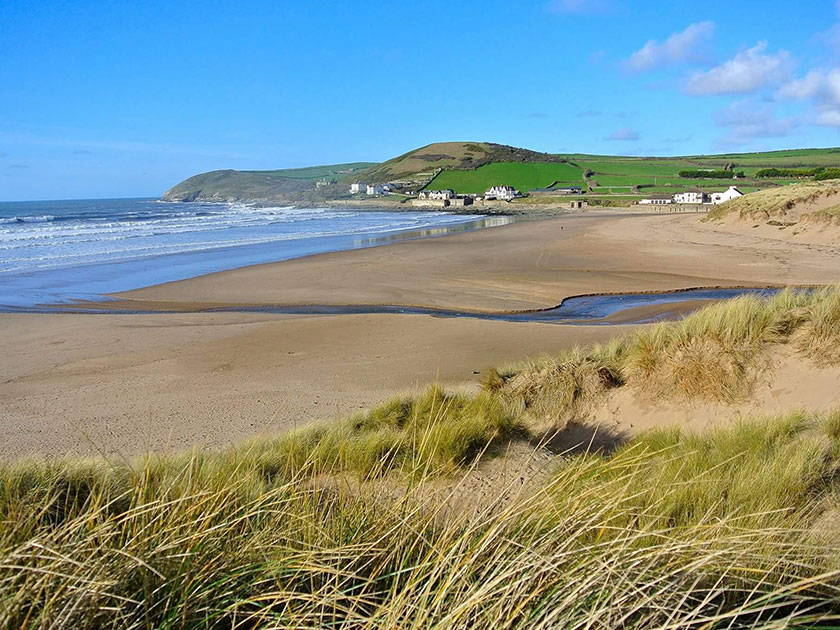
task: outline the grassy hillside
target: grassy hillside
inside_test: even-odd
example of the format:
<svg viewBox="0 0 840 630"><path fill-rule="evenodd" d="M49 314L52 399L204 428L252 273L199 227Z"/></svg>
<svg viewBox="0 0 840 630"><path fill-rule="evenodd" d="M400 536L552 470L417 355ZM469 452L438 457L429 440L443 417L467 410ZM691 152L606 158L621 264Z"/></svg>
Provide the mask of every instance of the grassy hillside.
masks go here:
<svg viewBox="0 0 840 630"><path fill-rule="evenodd" d="M232 170L212 171L191 177L168 190L161 196L166 201L187 201L204 200L215 201L264 200L293 198L316 188L316 182L320 179L343 181L375 164L367 162L351 163L301 168L260 171L238 171Z"/></svg>
<svg viewBox="0 0 840 630"><path fill-rule="evenodd" d="M469 163L430 159L422 164L426 176L432 176L436 170L442 171L425 187L430 188L451 188L460 193L478 193L493 185L514 185L523 192L529 188L547 187L556 180L565 185L589 185L591 195L609 195L638 197L647 194L672 194L695 186L711 192L724 190L735 183L745 192L795 183L807 178L784 177L768 179L755 177L756 172L763 168L774 167L799 167L804 168L835 167L840 165L840 149L808 149L774 152L664 158L648 158L575 154L563 154L552 156L565 162L565 169L558 164L548 169L545 162L524 161L515 167L494 164L495 169L485 165L472 171ZM745 177L734 181L730 179L686 178L679 175L682 170L723 169L745 172Z"/></svg>
<svg viewBox="0 0 840 630"><path fill-rule="evenodd" d="M785 292L767 302L750 296L709 307L678 323L662 324L605 345L575 350L553 359L492 371L482 393L454 395L433 387L420 396L395 400L348 419L229 449L121 462L94 460L25 461L0 465L0 627L92 628L416 627L457 628L781 628L830 627L840 616L840 413L797 412L736 422L697 435L668 429L614 442L602 453L557 454L537 479L518 478L501 487L478 463L511 450L511 442L538 450L545 431L564 426L570 413L607 389L630 387L653 396L723 400L744 395L763 365L762 354L782 345L819 363L840 361L840 288L808 294Z"/></svg>
<svg viewBox="0 0 840 630"><path fill-rule="evenodd" d="M468 171L493 163L526 163L537 164L566 162L563 157L505 145L479 142L447 142L427 145L387 161L370 169L360 176L367 181L382 182L406 180L417 184L421 187L430 181L440 170L453 171Z"/></svg>
<svg viewBox="0 0 840 630"><path fill-rule="evenodd" d="M428 184L427 189L453 189L460 193L483 193L493 185L506 185L513 186L522 192L526 192L530 189L544 187L556 182L562 186L580 186L585 188L586 184L583 178L583 171L577 167L566 163L524 163L502 162L485 165L471 171L457 170L444 170Z"/></svg>
<svg viewBox="0 0 840 630"><path fill-rule="evenodd" d="M836 218L840 212L840 179L814 182L800 183L765 190L733 200L715 207L709 214L708 220L719 220L729 216L737 216L742 219L775 220L790 223L796 223L800 221L829 221Z"/></svg>

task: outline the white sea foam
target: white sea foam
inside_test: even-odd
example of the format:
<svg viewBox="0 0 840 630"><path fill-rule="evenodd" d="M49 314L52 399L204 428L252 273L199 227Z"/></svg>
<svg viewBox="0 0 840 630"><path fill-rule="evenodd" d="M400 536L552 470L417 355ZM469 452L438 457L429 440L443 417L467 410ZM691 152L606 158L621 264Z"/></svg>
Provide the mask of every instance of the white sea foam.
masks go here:
<svg viewBox="0 0 840 630"><path fill-rule="evenodd" d="M267 245L274 242L278 243L278 259L283 257L284 242L350 235L364 236L377 233L450 224L463 221L465 217L427 212L365 212L327 208L261 207L245 204L163 204L156 201L117 200L110 205L106 202L60 202L54 209L48 202L25 213L14 207L3 215L4 206L0 205L0 274L32 272L97 264L142 260L179 254L207 252L224 248Z"/></svg>

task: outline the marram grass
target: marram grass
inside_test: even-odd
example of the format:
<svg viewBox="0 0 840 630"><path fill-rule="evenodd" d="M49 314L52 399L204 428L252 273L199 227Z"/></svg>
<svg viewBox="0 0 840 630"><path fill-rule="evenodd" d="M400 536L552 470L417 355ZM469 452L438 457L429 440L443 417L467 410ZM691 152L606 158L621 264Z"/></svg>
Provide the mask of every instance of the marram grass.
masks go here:
<svg viewBox="0 0 840 630"><path fill-rule="evenodd" d="M700 436L667 431L641 437L608 456L591 454L567 458L546 485L508 502L489 499L477 513L443 509L458 496L440 497L416 489L394 495L374 480L354 489L265 476L258 461L237 454L197 454L185 459L152 459L114 467L68 460L39 465L22 463L2 469L0 549L0 623L6 628L405 628L660 628L801 627L840 619L840 531L816 529L823 516L838 510L835 476L839 441L837 416L818 418L801 413L744 423Z"/></svg>
<svg viewBox="0 0 840 630"><path fill-rule="evenodd" d="M662 323L604 344L570 350L559 356L533 360L492 371L485 381L485 389L511 404L524 407L523 419L533 430L562 428L567 421L586 417L587 406L602 399L602 394L617 387L629 387L640 399L687 401L701 400L731 403L747 399L769 366L768 351L782 344L819 365L840 363L840 288L830 287L812 291L785 290L768 299L755 296L742 296L706 307L678 322Z"/></svg>

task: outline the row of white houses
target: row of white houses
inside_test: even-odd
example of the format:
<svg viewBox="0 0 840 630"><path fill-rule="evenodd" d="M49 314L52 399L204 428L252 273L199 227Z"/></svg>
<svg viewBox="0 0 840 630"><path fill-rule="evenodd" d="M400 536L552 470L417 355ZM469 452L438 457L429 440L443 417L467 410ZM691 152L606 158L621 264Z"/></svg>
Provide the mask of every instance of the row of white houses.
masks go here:
<svg viewBox="0 0 840 630"><path fill-rule="evenodd" d="M362 182L358 182L350 185L350 194L382 195L391 192L392 186L388 184L381 185L377 184L373 185Z"/></svg>
<svg viewBox="0 0 840 630"><path fill-rule="evenodd" d="M744 195L736 186L730 186L727 190L722 192L708 193L698 189L691 189L672 195L653 195L647 198L641 199L638 203L644 205L665 205L674 203L683 204L719 204Z"/></svg>
<svg viewBox="0 0 840 630"><path fill-rule="evenodd" d="M376 185L367 184L363 182L351 183L349 192L354 195L380 195L392 192L393 188L392 184ZM493 186L484 193L484 199L491 200L495 199L509 201L522 195L516 188L510 186ZM426 190L418 192L418 199L432 200L437 201L446 201L460 198L453 189L446 189L444 190ZM475 198L475 194L469 196Z"/></svg>

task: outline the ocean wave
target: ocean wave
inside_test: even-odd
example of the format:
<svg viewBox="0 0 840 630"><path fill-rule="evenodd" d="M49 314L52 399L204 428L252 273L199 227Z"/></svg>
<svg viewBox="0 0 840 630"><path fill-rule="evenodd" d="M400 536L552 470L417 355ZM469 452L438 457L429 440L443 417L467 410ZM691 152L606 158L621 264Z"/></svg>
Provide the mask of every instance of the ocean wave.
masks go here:
<svg viewBox="0 0 840 630"><path fill-rule="evenodd" d="M40 213L9 212L14 216L0 217L0 273L18 273L133 260L277 243L281 257L284 242L340 236L358 236L363 238L375 233L437 227L464 221L470 217L420 211L375 213L324 207L298 208L283 206L260 207L242 203L220 204L195 203L162 205L153 200L139 202L90 202L83 205L69 202L51 207L45 206Z"/></svg>
<svg viewBox="0 0 840 630"><path fill-rule="evenodd" d="M56 220L56 216L52 215L34 215L32 216L16 216L0 218L0 224L30 223L44 223Z"/></svg>

